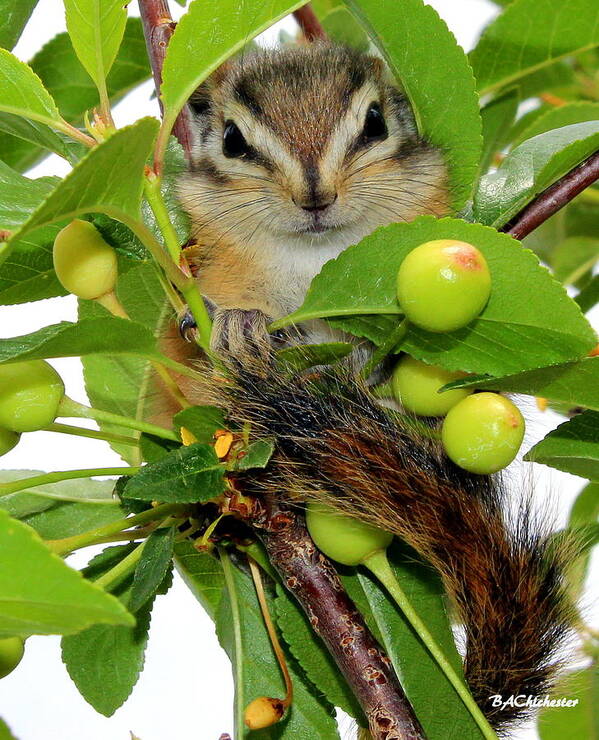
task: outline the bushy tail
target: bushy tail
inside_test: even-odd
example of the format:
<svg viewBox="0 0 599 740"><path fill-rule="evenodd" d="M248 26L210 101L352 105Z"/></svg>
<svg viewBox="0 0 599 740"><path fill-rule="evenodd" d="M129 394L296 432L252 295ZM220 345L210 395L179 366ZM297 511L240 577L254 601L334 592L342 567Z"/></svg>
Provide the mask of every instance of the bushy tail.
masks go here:
<svg viewBox="0 0 599 740"><path fill-rule="evenodd" d="M469 474L452 464L443 454L437 443L415 431L411 425L400 425L353 380L325 374L288 378L265 368L239 373L234 382L218 383L213 396L214 402L225 399L229 415L238 422L250 422L254 434L275 437L278 449L266 473L250 482L257 490L283 493L294 500L322 500L353 516L391 531L407 542L441 573L446 590L454 601L466 633L465 675L473 695L494 727L500 731L527 712L515 706L495 707L490 696L544 695L551 685L558 657L572 621L562 583L562 563L569 554L554 546L527 507L510 527L507 523L505 495L499 478Z"/></svg>

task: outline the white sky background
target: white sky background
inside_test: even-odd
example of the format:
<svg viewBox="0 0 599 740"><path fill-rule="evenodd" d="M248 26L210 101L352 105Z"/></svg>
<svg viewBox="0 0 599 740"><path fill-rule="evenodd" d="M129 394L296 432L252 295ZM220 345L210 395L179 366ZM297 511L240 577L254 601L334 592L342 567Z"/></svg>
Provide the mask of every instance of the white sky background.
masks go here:
<svg viewBox="0 0 599 740"><path fill-rule="evenodd" d="M61 662L58 637L32 637L27 641L25 657L15 672L0 682L0 713L19 740L129 740L131 730L143 740L217 740L222 732L232 732L232 708L233 686L228 658L218 645L213 624L178 577L167 596L158 597L153 612L145 669L131 697L110 719L97 714L80 696ZM122 461L107 445L97 441L42 432L23 435L20 444L0 461L4 468L64 469L120 465ZM21 335L63 320L76 320L75 298L67 297L16 306L0 307L0 332L3 337ZM437 9L466 50L471 49L482 28L498 11L488 0L434 0L429 3ZM26 62L54 35L66 29L61 0L41 0L14 53ZM557 524L564 524L572 501L582 485L581 479L534 465L534 488L546 507L548 489L555 507ZM150 98L154 83L148 81L115 106L114 117L119 127L146 115L159 115L156 100ZM68 396L86 403L80 363L76 358L52 361L65 380ZM532 403L525 406L528 422L527 442L533 443L563 419L552 413L539 414ZM32 171L35 176L66 173L68 166L54 155ZM596 587L587 597L589 621L599 628ZM533 728L524 728L514 736L519 740L534 740L537 736ZM80 567L91 556L88 549L70 561ZM348 718L342 723L342 737L354 738ZM597 583L598 563L594 557L590 582ZM171 0L173 15L177 18L183 10ZM268 41L277 38L277 27L265 34ZM139 15L136 3L130 4L130 15Z"/></svg>

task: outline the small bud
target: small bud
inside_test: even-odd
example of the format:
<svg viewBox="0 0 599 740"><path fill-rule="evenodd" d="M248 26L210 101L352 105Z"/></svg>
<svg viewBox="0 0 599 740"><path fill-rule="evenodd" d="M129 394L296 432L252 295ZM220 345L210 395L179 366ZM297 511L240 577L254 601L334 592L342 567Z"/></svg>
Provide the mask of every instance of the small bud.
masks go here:
<svg viewBox="0 0 599 740"><path fill-rule="evenodd" d="M181 440L184 446L188 446L198 441L195 435L185 427L181 427L180 432Z"/></svg>
<svg viewBox="0 0 599 740"><path fill-rule="evenodd" d="M262 696L252 701L245 709L244 718L245 723L249 729L254 730L266 728L280 721L285 713L285 704L281 699Z"/></svg>
<svg viewBox="0 0 599 740"><path fill-rule="evenodd" d="M231 448L234 438L231 432L224 430L218 430L215 434L216 440L214 446L215 451L218 458L221 459L225 458Z"/></svg>
<svg viewBox="0 0 599 740"><path fill-rule="evenodd" d="M112 291L116 283L118 273L116 252L103 238L93 224L76 218L57 234L54 244L53 255L54 267L58 278L65 289L80 298L93 300L99 298Z"/></svg>

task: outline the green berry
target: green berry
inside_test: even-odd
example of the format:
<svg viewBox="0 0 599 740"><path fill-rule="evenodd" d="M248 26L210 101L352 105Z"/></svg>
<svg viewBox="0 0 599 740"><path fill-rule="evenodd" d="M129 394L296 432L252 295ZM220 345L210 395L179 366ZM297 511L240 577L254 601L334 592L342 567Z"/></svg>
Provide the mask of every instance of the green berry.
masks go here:
<svg viewBox="0 0 599 740"><path fill-rule="evenodd" d="M446 452L450 459L459 466L471 472L481 474L489 474L499 471L511 463L517 454L523 439L525 428L525 422L519 409L508 399L495 393L481 392L470 396L461 401L448 412L442 427L442 441Z"/></svg>
<svg viewBox="0 0 599 740"><path fill-rule="evenodd" d="M307 505L306 520L309 532L314 542L323 553L332 559L344 565L357 565L361 563L370 555L377 551L386 549L391 542L393 535L355 518L341 514L328 505L314 502Z"/></svg>
<svg viewBox="0 0 599 740"><path fill-rule="evenodd" d="M402 262L397 277L397 296L402 309L409 321L419 327L432 332L449 332L464 327L480 314L489 299L491 284L490 274L487 263L480 251L470 244L454 240L445 239L427 242L413 249Z"/></svg>
<svg viewBox="0 0 599 740"><path fill-rule="evenodd" d="M0 638L0 679L5 677L11 673L19 664L24 654L24 641L19 637Z"/></svg>
<svg viewBox="0 0 599 740"><path fill-rule="evenodd" d="M9 429L0 428L0 456L1 456L7 453L15 447L19 441L21 435Z"/></svg>
<svg viewBox="0 0 599 740"><path fill-rule="evenodd" d="M96 299L105 295L113 290L118 276L116 252L102 237L99 231L89 222L76 219L58 233L55 239L53 253L54 268L58 278L65 289L80 298L87 299Z"/></svg>
<svg viewBox="0 0 599 740"><path fill-rule="evenodd" d="M0 365L0 427L16 432L34 431L45 428L55 420L60 402L64 395L64 385L59 375L49 364L42 360L33 360L24 362Z"/></svg>
<svg viewBox="0 0 599 740"><path fill-rule="evenodd" d="M472 389L466 388L455 389L439 393L439 389L451 381L465 377L466 373L446 371L442 368L421 362L405 354L395 367L392 378L393 396L407 411L424 416L443 416L457 403L472 393Z"/></svg>

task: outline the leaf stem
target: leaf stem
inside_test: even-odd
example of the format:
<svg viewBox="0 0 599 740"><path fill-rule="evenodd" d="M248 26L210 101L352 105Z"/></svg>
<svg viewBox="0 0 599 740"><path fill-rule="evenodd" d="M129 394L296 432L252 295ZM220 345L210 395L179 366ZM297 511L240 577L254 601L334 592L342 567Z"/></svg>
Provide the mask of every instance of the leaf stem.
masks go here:
<svg viewBox="0 0 599 740"><path fill-rule="evenodd" d="M99 468L81 469L65 471L55 471L0 484L0 495L4 495L39 486L73 479L88 478L94 476L111 476L132 475L140 471L140 467L113 467L109 468Z"/></svg>
<svg viewBox="0 0 599 740"><path fill-rule="evenodd" d="M158 520L162 520L169 514L185 511L185 505L177 504L163 504L141 512L136 515L124 518L87 532L61 539L46 541L46 545L56 554L65 555L75 550L95 544L105 537L118 534L134 527Z"/></svg>
<svg viewBox="0 0 599 740"><path fill-rule="evenodd" d="M385 550L378 550L363 561L363 565L368 568L383 585L399 607L450 682L479 727L483 736L489 740L497 740L497 736L473 698L465 683L448 660L434 638L413 607L398 581L390 565Z"/></svg>
<svg viewBox="0 0 599 740"><path fill-rule="evenodd" d="M77 402L64 395L59 405L57 416L94 419L99 422L104 422L132 429L173 441L180 441L177 435L172 431L160 426L122 415L93 408Z"/></svg>
<svg viewBox="0 0 599 740"><path fill-rule="evenodd" d="M148 540L144 540L144 542L140 543L137 547L112 568L94 581L94 585L106 590L117 585L122 579L130 573L139 561L145 546Z"/></svg>
<svg viewBox="0 0 599 740"><path fill-rule="evenodd" d="M408 321L404 318L388 335L380 346L375 350L370 358L364 366L360 374L363 379L367 380L376 368L403 340L408 330Z"/></svg>
<svg viewBox="0 0 599 740"><path fill-rule="evenodd" d="M225 583L231 609L235 650L234 669L235 699L235 738L241 738L243 734L244 722L244 707L245 709L243 674L243 647L241 631L241 623L237 591L231 562L228 554L224 548L218 547L218 551L224 575Z"/></svg>
<svg viewBox="0 0 599 740"><path fill-rule="evenodd" d="M48 431L65 434L106 441L112 443L129 445L130 446L138 446L139 442L137 438L95 430L55 422L46 427L44 431Z"/></svg>
<svg viewBox="0 0 599 740"><path fill-rule="evenodd" d="M151 208L164 239L167 250L174 264L180 269L185 260L177 234L171 222L161 191L161 179L152 172L148 172L144 182L144 190L146 198ZM195 280L187 279L179 288L184 297L197 325L198 344L208 353L210 349L211 320Z"/></svg>

